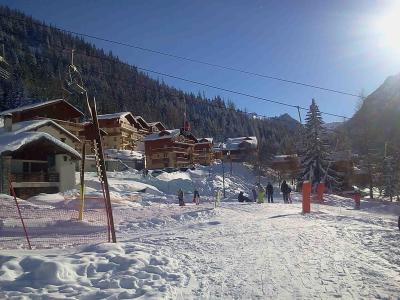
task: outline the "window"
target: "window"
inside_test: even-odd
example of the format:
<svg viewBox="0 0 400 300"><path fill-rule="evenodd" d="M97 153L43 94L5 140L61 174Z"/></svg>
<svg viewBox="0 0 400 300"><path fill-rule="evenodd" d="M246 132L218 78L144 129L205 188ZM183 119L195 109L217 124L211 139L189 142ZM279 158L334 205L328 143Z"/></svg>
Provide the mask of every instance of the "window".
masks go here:
<svg viewBox="0 0 400 300"><path fill-rule="evenodd" d="M117 137L114 137L114 141L117 141Z"/></svg>
<svg viewBox="0 0 400 300"><path fill-rule="evenodd" d="M67 162L68 158L67 156L63 156L64 163L65 162Z"/></svg>
<svg viewBox="0 0 400 300"><path fill-rule="evenodd" d="M164 158L168 158L168 153L164 153Z"/></svg>
<svg viewBox="0 0 400 300"><path fill-rule="evenodd" d="M65 143L66 142L66 138L61 138L61 140L60 138L61 142Z"/></svg>
<svg viewBox="0 0 400 300"><path fill-rule="evenodd" d="M29 163L27 162L23 162L23 172L25 173L29 172Z"/></svg>

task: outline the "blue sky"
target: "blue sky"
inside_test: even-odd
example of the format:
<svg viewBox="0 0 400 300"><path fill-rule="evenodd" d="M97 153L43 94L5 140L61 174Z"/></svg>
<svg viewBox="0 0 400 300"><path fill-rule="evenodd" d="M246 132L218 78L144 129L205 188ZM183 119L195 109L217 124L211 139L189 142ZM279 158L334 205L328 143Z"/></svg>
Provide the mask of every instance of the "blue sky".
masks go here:
<svg viewBox="0 0 400 300"><path fill-rule="evenodd" d="M357 94L363 91L367 95L374 90L389 76L400 72L400 50L385 49L373 27L373 20L393 10L393 1L349 1L284 1L150 1L23 1L13 0L0 3L20 10L38 19L63 28L192 58L274 76L346 91ZM355 98L232 72L156 55L124 47L92 40L97 46L111 50L123 60L135 65L267 98L302 106L308 106L314 97L322 111L349 116L354 113L358 100ZM219 95L236 103L238 107L267 116L279 115L287 112L297 119L297 110L263 102L163 77L166 83L187 91L202 92L211 97ZM343 121L335 117L325 117L326 122Z"/></svg>

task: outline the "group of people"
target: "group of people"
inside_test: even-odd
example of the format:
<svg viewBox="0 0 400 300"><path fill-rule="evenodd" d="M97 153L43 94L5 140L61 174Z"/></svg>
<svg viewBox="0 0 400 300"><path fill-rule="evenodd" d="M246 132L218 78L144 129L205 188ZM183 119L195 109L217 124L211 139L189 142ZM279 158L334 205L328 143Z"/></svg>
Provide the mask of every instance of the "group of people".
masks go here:
<svg viewBox="0 0 400 300"><path fill-rule="evenodd" d="M184 193L182 189L180 187L177 193L178 197L179 206L185 206L184 195ZM195 189L193 193L193 203L195 203L197 205L201 204L200 203L200 195L197 189Z"/></svg>
<svg viewBox="0 0 400 300"><path fill-rule="evenodd" d="M263 202L264 196L267 198L268 203L274 203L274 188L270 181L268 183L265 188L265 189L260 185L262 184L257 184L252 190L253 197L253 201L248 197L244 195L243 191L240 191L239 195L238 196L238 201L241 202ZM283 196L284 203L292 203L291 197L290 195L292 190L285 180L283 181L280 188Z"/></svg>
<svg viewBox="0 0 400 300"><path fill-rule="evenodd" d="M268 198L267 199L268 203L274 203L274 186L269 181L264 190L261 184L258 184L252 189L253 199L251 199L244 195L243 191L240 191L238 198L238 202L257 202L261 203L264 202L264 197ZM284 203L292 203L290 194L292 190L288 184L284 181L283 181L280 188L283 196ZM179 206L185 206L184 195L182 188L179 188L177 194L178 198ZM200 195L197 189L194 189L193 194L193 201L196 205L200 205Z"/></svg>

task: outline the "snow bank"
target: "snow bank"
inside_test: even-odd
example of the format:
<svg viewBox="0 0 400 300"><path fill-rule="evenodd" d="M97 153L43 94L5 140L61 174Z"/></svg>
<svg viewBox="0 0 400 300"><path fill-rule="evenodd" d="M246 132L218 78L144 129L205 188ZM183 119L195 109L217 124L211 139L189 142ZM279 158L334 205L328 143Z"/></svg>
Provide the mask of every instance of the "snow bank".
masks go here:
<svg viewBox="0 0 400 300"><path fill-rule="evenodd" d="M75 253L60 255L54 261L54 255L50 254L44 255L36 251L31 255L0 255L0 280L1 284L0 297L4 299L11 297L25 297L25 299L36 299L47 298L51 293L51 298L96 299L103 299L109 297L113 299L130 299L142 296L149 299L174 298L175 287L181 286L186 278L181 274L179 262L171 258L168 254L154 246L135 243L124 243L122 244L97 244L86 247Z"/></svg>

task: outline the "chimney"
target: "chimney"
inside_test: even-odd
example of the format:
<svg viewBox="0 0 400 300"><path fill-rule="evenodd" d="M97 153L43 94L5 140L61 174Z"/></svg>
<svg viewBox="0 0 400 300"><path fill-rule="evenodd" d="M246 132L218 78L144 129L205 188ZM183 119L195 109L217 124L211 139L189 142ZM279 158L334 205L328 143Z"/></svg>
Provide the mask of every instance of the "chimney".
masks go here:
<svg viewBox="0 0 400 300"><path fill-rule="evenodd" d="M12 114L5 114L4 116L3 114L4 126L5 131L10 132L12 131L12 126L13 122L12 118L13 120Z"/></svg>

